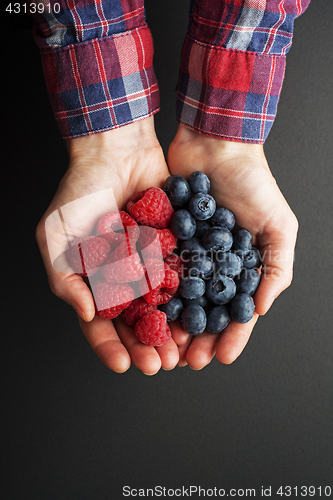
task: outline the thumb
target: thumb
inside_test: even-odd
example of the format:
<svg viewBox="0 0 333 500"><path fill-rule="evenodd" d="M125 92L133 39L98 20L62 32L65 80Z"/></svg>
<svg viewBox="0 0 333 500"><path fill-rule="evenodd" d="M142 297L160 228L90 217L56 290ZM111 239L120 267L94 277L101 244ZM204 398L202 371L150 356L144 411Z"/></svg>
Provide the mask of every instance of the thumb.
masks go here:
<svg viewBox="0 0 333 500"><path fill-rule="evenodd" d="M266 229L265 233L258 238L261 249L263 261L262 262L262 278L258 289L254 297L256 307L256 311L259 315L263 315L268 311L276 297L291 284L293 275L294 252L298 227L298 223L296 218L291 211L291 216L283 219L284 222L283 229L279 228Z"/></svg>
<svg viewBox="0 0 333 500"><path fill-rule="evenodd" d="M93 298L89 288L80 276L74 274L69 265L67 264L62 267L65 272L58 271L53 267L48 249L45 232L45 227L43 223L41 223L37 226L36 233L36 238L43 261L51 290L55 295L73 307L77 314L85 321L89 322L95 317L95 308Z"/></svg>
<svg viewBox="0 0 333 500"><path fill-rule="evenodd" d="M58 297L73 307L80 318L87 322L91 322L95 315L95 308L93 298L89 288L85 283L81 277L75 274L62 276L63 274L56 271L50 272L47 270L50 287L52 292Z"/></svg>

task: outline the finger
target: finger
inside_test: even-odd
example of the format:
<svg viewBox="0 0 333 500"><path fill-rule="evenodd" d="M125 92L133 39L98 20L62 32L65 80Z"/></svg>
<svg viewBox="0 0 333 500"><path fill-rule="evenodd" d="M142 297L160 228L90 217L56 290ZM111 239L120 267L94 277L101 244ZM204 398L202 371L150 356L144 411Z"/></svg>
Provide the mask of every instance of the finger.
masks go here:
<svg viewBox="0 0 333 500"><path fill-rule="evenodd" d="M179 357L178 367L183 367L187 365L188 364L186 358L187 352L190 345L193 339L193 337L189 335L187 340L186 343L178 347Z"/></svg>
<svg viewBox="0 0 333 500"><path fill-rule="evenodd" d="M153 375L159 371L162 365L160 356L154 347L145 345L136 337L134 329L127 325L121 316L114 320L114 325L123 344L126 348L134 365L146 375Z"/></svg>
<svg viewBox="0 0 333 500"><path fill-rule="evenodd" d="M110 320L103 319L96 317L88 324L79 317L79 323L83 332L91 347L102 362L109 368L115 372L122 373L129 369L131 361L128 351L121 342L113 324Z"/></svg>
<svg viewBox="0 0 333 500"><path fill-rule="evenodd" d="M161 365L164 370L170 370L174 368L177 364L179 360L179 353L177 345L172 338L168 342L161 346L155 348L159 355L161 360Z"/></svg>
<svg viewBox="0 0 333 500"><path fill-rule="evenodd" d="M189 335L184 329L181 324L179 320L176 320L169 324L171 330L172 336L173 339L178 346L184 345L188 341Z"/></svg>
<svg viewBox="0 0 333 500"><path fill-rule="evenodd" d="M250 337L251 333L258 318L258 314L256 312L248 323L241 324L231 321L219 338L216 347L216 357L221 363L228 364L232 363L241 353L245 347Z"/></svg>
<svg viewBox="0 0 333 500"><path fill-rule="evenodd" d="M258 238L262 253L263 263L261 273L261 281L254 298L257 313L261 315L265 314L269 309L276 297L291 284L293 273L294 253L297 231L297 220L293 217L289 221L284 220L285 224L283 230L274 228L266 231Z"/></svg>
<svg viewBox="0 0 333 500"><path fill-rule="evenodd" d="M194 337L187 351L186 360L190 367L195 370L200 370L210 363L213 358L215 354L217 341L218 341L218 335L211 334L205 331L198 336Z"/></svg>

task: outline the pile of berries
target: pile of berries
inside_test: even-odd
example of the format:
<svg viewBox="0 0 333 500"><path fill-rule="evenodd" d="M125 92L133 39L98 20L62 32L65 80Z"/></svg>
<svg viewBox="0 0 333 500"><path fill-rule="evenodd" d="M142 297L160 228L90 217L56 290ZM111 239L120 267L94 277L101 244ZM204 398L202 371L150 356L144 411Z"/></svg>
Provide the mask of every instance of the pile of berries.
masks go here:
<svg viewBox="0 0 333 500"><path fill-rule="evenodd" d="M168 257L177 246L177 238L169 227L174 210L163 189L153 187L137 193L127 203L127 211L112 211L102 216L98 221L93 235L74 239L67 251L67 260L75 273L85 277L91 289L95 304L96 316L107 319L113 319L121 314L128 325L135 328L135 333L143 343L156 346L162 345L172 337L165 313L158 310L158 306L168 302L175 294L179 285L179 275L168 263Z"/></svg>
<svg viewBox="0 0 333 500"><path fill-rule="evenodd" d="M177 296L159 308L166 313L169 322L179 317L186 332L192 335L198 335L205 330L214 334L220 333L233 320L239 323L245 323L251 320L255 309L254 302L252 297L259 285L260 279L261 253L252 244L254 238L248 230L235 228L235 218L232 212L226 208L217 208L215 199L209 194L210 180L203 172L197 171L191 174L188 179L175 175L168 177L164 188L175 210L171 220L170 227L179 240L178 254L173 255L181 271L180 281Z"/></svg>
<svg viewBox="0 0 333 500"><path fill-rule="evenodd" d="M96 315L106 319L113 319L121 314L126 323L134 329L139 340L147 345L161 346L171 338L169 323L180 317L185 332L196 336L205 330L211 333L220 333L233 320L240 323L246 323L252 318L254 311L253 295L259 284L260 278L258 271L261 264L261 256L259 250L252 246L252 235L245 229L235 230L235 218L227 208L217 208L215 200L209 193L210 181L204 173L198 171L191 174L187 180L177 175L169 176L166 180L164 190L153 187L137 193L127 203L127 212L115 210L104 215L98 221L93 235L75 239L67 251L67 259L74 272L88 279L95 302Z"/></svg>

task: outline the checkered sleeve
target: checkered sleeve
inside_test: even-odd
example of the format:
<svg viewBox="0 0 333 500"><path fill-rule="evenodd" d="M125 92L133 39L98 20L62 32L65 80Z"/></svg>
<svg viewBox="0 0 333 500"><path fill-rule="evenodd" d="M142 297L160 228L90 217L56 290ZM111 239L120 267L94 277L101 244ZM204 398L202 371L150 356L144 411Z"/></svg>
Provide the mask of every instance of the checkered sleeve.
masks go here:
<svg viewBox="0 0 333 500"><path fill-rule="evenodd" d="M34 37L40 49L47 88L54 113L62 136L67 139L109 130L128 124L156 113L159 109L159 91L153 68L153 43L150 31L146 24L143 0L42 0L45 8L31 14L34 22Z"/></svg>
<svg viewBox="0 0 333 500"><path fill-rule="evenodd" d="M304 12L311 0L191 0L189 29L184 43L177 92L177 118L179 122L196 131L206 135L235 141L261 144L265 141L274 121L285 71L285 59L291 45L294 19Z"/></svg>

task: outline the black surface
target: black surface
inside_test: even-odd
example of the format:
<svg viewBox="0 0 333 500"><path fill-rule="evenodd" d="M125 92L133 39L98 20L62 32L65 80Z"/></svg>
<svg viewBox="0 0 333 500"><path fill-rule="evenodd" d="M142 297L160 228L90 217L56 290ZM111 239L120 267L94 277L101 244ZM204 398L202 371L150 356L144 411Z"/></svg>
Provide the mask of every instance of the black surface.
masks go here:
<svg viewBox="0 0 333 500"><path fill-rule="evenodd" d="M5 71L2 81L3 191L2 227L4 232L2 266L3 309L2 334L2 438L1 497L7 499L88 500L121 499L124 485L136 488L198 486L209 488L255 488L259 498L261 487L332 485L333 404L332 267L332 143L333 68L332 61L332 3L326 0L313 0L305 14L295 22L294 43L288 56L286 76L276 121L265 146L268 161L280 187L300 222L293 284L276 302L267 316L260 319L245 351L233 365L223 366L215 360L202 371L196 372L187 367L146 377L133 366L122 376L109 371L95 356L81 333L73 310L50 293L34 236L35 226L49 203L67 166L67 152L53 118L44 83L39 57L29 27L22 26L14 32L10 22L3 33L2 64ZM187 24L188 2L148 0L146 4L148 21L155 39L155 67L161 90L161 111L156 117L157 132L165 151L175 132L175 93L182 41Z"/></svg>

